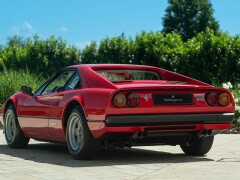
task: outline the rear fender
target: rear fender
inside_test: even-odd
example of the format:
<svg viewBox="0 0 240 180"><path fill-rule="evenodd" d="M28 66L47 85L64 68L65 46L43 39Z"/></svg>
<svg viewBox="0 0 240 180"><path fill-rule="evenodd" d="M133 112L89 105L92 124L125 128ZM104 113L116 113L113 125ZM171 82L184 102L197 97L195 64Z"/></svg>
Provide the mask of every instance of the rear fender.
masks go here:
<svg viewBox="0 0 240 180"><path fill-rule="evenodd" d="M72 109L77 105L81 107L82 113L83 111L85 118L86 116L83 106L84 104L83 98L79 96L74 96L76 97L72 97L74 98L70 100L66 105L63 110L62 117L62 127L64 128L64 132L66 132L67 119L70 113L71 109Z"/></svg>

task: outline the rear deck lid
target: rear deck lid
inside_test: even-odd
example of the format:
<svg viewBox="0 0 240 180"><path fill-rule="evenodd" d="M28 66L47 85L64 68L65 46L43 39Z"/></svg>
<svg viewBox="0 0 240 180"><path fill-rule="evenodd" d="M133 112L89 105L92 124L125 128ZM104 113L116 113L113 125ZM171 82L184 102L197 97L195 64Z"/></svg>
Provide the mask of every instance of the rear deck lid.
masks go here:
<svg viewBox="0 0 240 180"><path fill-rule="evenodd" d="M133 80L131 81L117 81L113 82L115 86L119 89L125 90L138 89L195 89L200 88L198 89L207 88L211 88L211 86L207 86L199 85L189 84L185 82L175 81L157 80Z"/></svg>

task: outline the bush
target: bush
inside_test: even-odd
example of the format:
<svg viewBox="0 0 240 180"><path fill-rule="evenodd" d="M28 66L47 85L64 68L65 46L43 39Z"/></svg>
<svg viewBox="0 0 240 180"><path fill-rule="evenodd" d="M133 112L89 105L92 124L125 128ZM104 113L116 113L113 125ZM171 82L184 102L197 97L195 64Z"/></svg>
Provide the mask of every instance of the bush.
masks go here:
<svg viewBox="0 0 240 180"><path fill-rule="evenodd" d="M33 36L32 38L24 40L18 37L11 37L5 47L0 46L0 72L3 64L8 68L15 69L24 69L28 68L30 72L41 73L45 75L49 75L59 69L70 65L82 63L101 63L140 64L156 66L177 72L200 80L212 84L221 84L229 81L235 84L240 83L240 36L231 36L225 33L219 33L217 37L212 30L206 30L184 43L182 37L176 33L164 34L160 32L143 32L133 37L127 37L123 34L119 36L104 39L99 43L93 42L84 48L81 53L76 47L67 45L67 43L60 38L51 37L45 40L40 40L38 36Z"/></svg>
<svg viewBox="0 0 240 180"><path fill-rule="evenodd" d="M233 127L238 126L240 126L240 84L239 84L235 86L234 86L229 82L225 83L223 83L222 86L230 91L232 92L230 93L232 93L235 104L236 109L235 112L235 116L233 122Z"/></svg>
<svg viewBox="0 0 240 180"><path fill-rule="evenodd" d="M56 38L53 36L45 40L40 40L38 36L36 35L31 38L24 40L15 36L10 38L5 48L1 49L0 47L0 67L4 66L10 69L15 69L15 70L28 68L30 72L38 73L42 73L46 76L50 75L61 68L71 65L79 63L80 51L76 47L67 45L67 43L60 38Z"/></svg>
<svg viewBox="0 0 240 180"><path fill-rule="evenodd" d="M143 32L134 38L127 38L123 35L111 38L106 38L99 43L99 45L95 42L91 43L90 45L86 46L82 53L81 59L82 59L81 63L128 63L149 65L156 66L177 72L200 80L212 84L219 84L230 81L235 84L240 82L240 36L230 36L225 33L220 33L217 37L212 30L208 30L205 32L201 32L195 37L183 43L181 36L175 33L172 33L165 35L160 32L148 32L150 33Z"/></svg>
<svg viewBox="0 0 240 180"><path fill-rule="evenodd" d="M185 45L185 50L187 50L186 54L186 58L180 60L178 70L184 74L192 77L212 84L228 82L229 81L235 84L240 83L240 55L239 51L240 45L240 40L239 36L232 37L224 33L220 33L219 36L215 36L211 30L209 30L204 33L200 33L195 37L188 41ZM185 67L183 72L183 66Z"/></svg>

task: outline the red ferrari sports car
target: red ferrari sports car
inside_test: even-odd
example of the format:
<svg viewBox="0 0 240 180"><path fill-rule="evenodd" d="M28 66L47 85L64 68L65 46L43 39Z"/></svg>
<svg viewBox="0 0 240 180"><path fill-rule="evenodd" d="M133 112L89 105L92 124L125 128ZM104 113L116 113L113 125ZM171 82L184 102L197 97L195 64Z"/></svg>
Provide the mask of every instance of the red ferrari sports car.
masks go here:
<svg viewBox="0 0 240 180"><path fill-rule="evenodd" d="M4 125L4 131L7 144L12 148L23 148L27 146L30 138L43 141L58 142L66 143L71 154L76 159L90 159L96 156L100 147L129 147L137 145L179 145L185 154L190 155L204 155L211 149L215 135L224 130L229 128L234 117L234 113L235 107L233 98L230 92L223 88L214 87L210 85L194 79L156 67L136 65L97 64L93 65L77 65L68 67L60 70L34 92L27 86L22 86L21 91L11 96L4 104L0 112L0 119Z"/></svg>

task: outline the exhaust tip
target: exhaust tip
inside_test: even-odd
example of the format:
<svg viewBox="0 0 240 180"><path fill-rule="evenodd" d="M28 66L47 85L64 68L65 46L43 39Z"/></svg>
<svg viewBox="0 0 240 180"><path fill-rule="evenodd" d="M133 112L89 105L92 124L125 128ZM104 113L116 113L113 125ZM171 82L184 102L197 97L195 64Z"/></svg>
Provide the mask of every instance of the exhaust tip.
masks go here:
<svg viewBox="0 0 240 180"><path fill-rule="evenodd" d="M143 132L141 131L137 131L139 132L134 133L132 136L133 139L137 140L138 139L142 139L143 137Z"/></svg>
<svg viewBox="0 0 240 180"><path fill-rule="evenodd" d="M137 132L137 136L139 137L143 136L143 132L142 131L138 131L140 132Z"/></svg>
<svg viewBox="0 0 240 180"><path fill-rule="evenodd" d="M209 136L212 135L212 130L208 130L208 133L207 133Z"/></svg>
<svg viewBox="0 0 240 180"><path fill-rule="evenodd" d="M202 134L204 135L202 136L207 136L208 135L208 131L207 130L203 130Z"/></svg>
<svg viewBox="0 0 240 180"><path fill-rule="evenodd" d="M145 130L142 135L145 137L146 135L147 137L147 133L148 134Z"/></svg>

